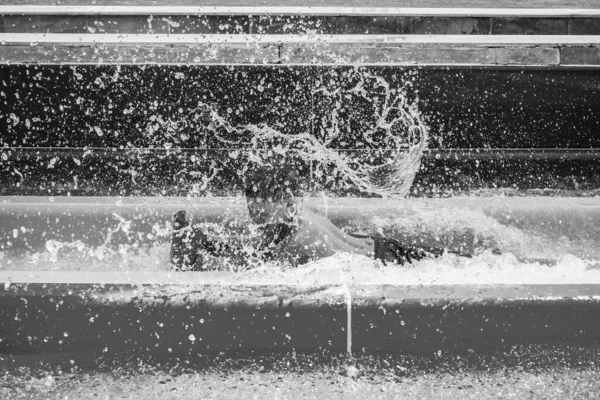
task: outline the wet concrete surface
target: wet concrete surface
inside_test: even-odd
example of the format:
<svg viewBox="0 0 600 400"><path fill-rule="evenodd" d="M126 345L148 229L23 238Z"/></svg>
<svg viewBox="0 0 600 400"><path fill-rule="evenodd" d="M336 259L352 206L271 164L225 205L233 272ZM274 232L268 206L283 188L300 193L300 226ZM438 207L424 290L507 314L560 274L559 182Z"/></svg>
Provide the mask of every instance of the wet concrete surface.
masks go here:
<svg viewBox="0 0 600 400"><path fill-rule="evenodd" d="M484 352L468 351L461 353L436 352L425 355L406 354L398 355L361 353L352 358L343 354L326 352L308 353L299 352L273 353L242 352L192 356L180 359L152 359L133 354L112 357L105 355L103 366L90 368L82 354L37 356L36 360L30 356L0 357L0 396L17 399L112 398L184 399L189 398L223 399L236 398L308 398L320 399L400 398L413 399L432 398L465 399L529 398L536 399L594 399L599 392L600 373L597 366L600 361L599 347L569 347L547 344L534 346L509 346Z"/></svg>

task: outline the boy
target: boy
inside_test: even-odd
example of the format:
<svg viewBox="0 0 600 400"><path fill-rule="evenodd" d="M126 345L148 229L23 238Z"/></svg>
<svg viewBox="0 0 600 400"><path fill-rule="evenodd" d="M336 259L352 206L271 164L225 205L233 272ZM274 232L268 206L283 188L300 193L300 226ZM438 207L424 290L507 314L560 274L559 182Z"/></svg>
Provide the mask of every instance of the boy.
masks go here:
<svg viewBox="0 0 600 400"><path fill-rule="evenodd" d="M200 230L191 228L185 217L185 211L179 211L174 218L174 229L171 253L171 261L178 270L204 270L203 254L207 253L219 257L226 257L235 262L234 257L243 260L246 256L265 260L276 260L287 261L294 265L303 264L316 259L330 256L340 251L371 256L384 262L392 261L403 265L405 261L420 260L428 255L423 250L405 247L397 240L368 235L349 234L341 230L315 209L302 207L302 196L304 191L301 185L302 180L296 169L286 166L279 168L267 166L258 168L247 175L245 192L249 214L253 222L259 225L261 232L260 237L253 238L255 252L239 257L245 251L236 237L232 237L225 242L209 237ZM444 250L431 248L427 250L434 255L440 255Z"/></svg>

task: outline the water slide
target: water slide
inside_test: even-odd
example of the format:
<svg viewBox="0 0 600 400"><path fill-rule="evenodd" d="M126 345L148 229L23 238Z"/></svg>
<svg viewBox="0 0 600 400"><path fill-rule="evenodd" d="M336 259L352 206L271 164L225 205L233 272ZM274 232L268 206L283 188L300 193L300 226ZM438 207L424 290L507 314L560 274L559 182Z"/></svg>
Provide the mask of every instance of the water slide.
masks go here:
<svg viewBox="0 0 600 400"><path fill-rule="evenodd" d="M1 143L0 152L0 352L7 355L78 352L89 348L102 354L134 348L151 353L184 355L215 351L259 349L329 349L354 355L362 351L396 352L477 349L524 343L598 344L600 304L600 107L600 11L594 2L578 7L567 1L555 8L485 8L474 0L451 5L465 8L394 8L383 1L368 8L298 4L243 6L234 3L198 6L183 1L168 7L152 5L1 5L0 48ZM195 224L213 235L245 234L253 230L243 195L244 169L250 161L294 153L311 187L303 205L328 218L341 230L379 233L411 246L427 245L449 250L440 257L402 266L381 264L368 257L342 253L298 267L267 265L242 270L225 262L210 272L176 272L169 264L172 214L184 209ZM378 172L392 167L396 181ZM459 257L451 251L469 252L470 258Z"/></svg>

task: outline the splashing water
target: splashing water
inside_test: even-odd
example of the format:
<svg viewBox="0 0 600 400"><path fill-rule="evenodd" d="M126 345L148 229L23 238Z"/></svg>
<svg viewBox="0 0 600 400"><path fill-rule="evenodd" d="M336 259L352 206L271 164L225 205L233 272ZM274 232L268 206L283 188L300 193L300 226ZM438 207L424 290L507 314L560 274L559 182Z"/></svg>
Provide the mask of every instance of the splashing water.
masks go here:
<svg viewBox="0 0 600 400"><path fill-rule="evenodd" d="M215 146L231 148L230 157L237 158L240 151L246 156L240 175L252 165L273 166L283 159L310 166L313 175L322 180L333 175L345 181L345 187L387 198L401 198L407 195L420 165L422 156L428 142L428 129L421 119L416 100L410 101L406 90L410 80L401 89L392 88L384 78L356 68L346 80L351 83L350 88L329 90L325 87L315 89L313 94L322 94L333 103L324 131L320 136L308 131L291 134L264 123L257 124L233 125L210 104L201 101L196 108L189 112L190 120L175 121L153 116L147 132L152 136L159 128L168 135L173 135L183 126L190 124L203 127L215 141ZM360 101L372 112L372 123L364 129L351 129L350 119L342 117L339 110L344 108L344 103ZM203 187L218 177L221 170L216 163L212 163L208 174L197 171L190 171L191 176L200 174L205 177ZM359 142L364 148L346 151L337 147ZM362 159L367 151L372 154L366 160Z"/></svg>
<svg viewBox="0 0 600 400"><path fill-rule="evenodd" d="M143 107L125 109L127 115L133 113L146 122L141 125L146 145L160 147L168 152L157 154L158 159L171 152L176 155L188 143L189 135L205 136L195 144L229 151L225 159L209 156L205 165L188 164L175 173L184 181L191 177L198 178L188 192L188 200L197 196L210 197L206 190L214 182L229 182L232 165L238 177L254 165L278 165L282 159L291 161L311 175L312 195L321 197L326 213L333 221L336 217L335 200L328 198L328 183L343 183L336 188L393 199L385 211L380 207L361 206L353 222L337 224L367 231L375 231L418 247L423 239L433 246L464 249L476 255L470 260L456 259L451 255L434 261L420 262L419 267L425 277L442 276L436 266L443 265L450 271L485 269L513 272L536 264L520 262L525 257L557 260L555 271L565 274L578 268L585 274L597 273L597 236L581 237L563 231L564 223L553 237L547 225L532 230L530 220L540 220L536 213L530 219L525 209L522 227L506 221L515 205L509 206L507 216L472 209L473 198L455 198L456 205L440 199L441 207L430 208L421 200L404 199L412 184L428 140L429 130L422 120L418 107L418 99L411 94L411 79L405 76L399 85L360 68L354 68L330 81L331 75L321 76L322 82L312 84L311 96L321 96L318 129L306 124L299 128L293 124L274 122L234 123L235 110L225 112L220 104L199 96L173 113L160 109L158 99L148 109L155 113L148 115ZM84 269L161 271L168 268L170 230L168 219L164 219L160 229L151 231L153 238L144 242L135 238L139 233L132 224L134 214L124 217L115 212L110 218L113 222L103 241L94 246L83 240L58 241L48 237L44 251L30 254L24 259L0 252L0 267L4 269L33 269L46 268L70 270ZM246 213L243 205L239 204L235 215L225 215L210 223L201 224L202 229L217 235L229 233L222 227L231 216L241 220ZM340 257L333 257L306 266L299 274L324 267L319 276L335 273L340 267ZM344 254L352 264L368 275L373 272L370 259ZM577 210L584 207L575 200L562 199L566 209ZM536 199L531 199L533 213L548 209ZM132 175L143 175L141 164L130 166ZM391 270L379 275L383 282L393 275ZM103 139L112 134L109 128L101 127ZM134 157L139 149L124 147ZM566 218L549 216L547 223ZM371 205L373 199L363 199L365 205ZM269 273L274 274L273 266L265 266ZM399 283L407 279L406 275L398 276ZM262 268L250 272L259 276ZM283 275L290 275L283 265Z"/></svg>
<svg viewBox="0 0 600 400"><path fill-rule="evenodd" d="M304 206L327 211L330 219L340 227L379 232L411 245L426 245L467 251L473 254L471 259L448 254L436 259L426 260L402 268L391 266L384 268L365 256L342 253L295 268L282 264L270 263L227 278L239 281L293 283L338 281L342 271L349 282L356 281L406 284L411 283L579 283L600 282L599 215L597 201L583 198L520 198L463 196L444 199L404 199L400 200L328 198L326 205L321 198L310 198ZM98 221L98 229L107 232L112 239L103 241L96 248L88 243L47 241L45 251L24 256L0 255L0 269L11 270L165 271L169 268L170 230L166 221L172 213L164 212L164 221L151 221L147 223L154 238L143 242L125 242L123 227L130 226L129 231L137 234L140 229L127 211L135 209L135 205L123 204L120 218L112 217L110 230ZM213 235L246 234L253 236L243 202L236 198L220 199L221 207L207 211L211 199L194 199L187 207L192 215L200 210L204 213L214 212L210 218L193 219L204 231ZM235 266L222 260L210 260L210 267L224 271L236 271ZM172 205L160 203L149 204L145 213L165 207L181 207L181 200L171 199Z"/></svg>

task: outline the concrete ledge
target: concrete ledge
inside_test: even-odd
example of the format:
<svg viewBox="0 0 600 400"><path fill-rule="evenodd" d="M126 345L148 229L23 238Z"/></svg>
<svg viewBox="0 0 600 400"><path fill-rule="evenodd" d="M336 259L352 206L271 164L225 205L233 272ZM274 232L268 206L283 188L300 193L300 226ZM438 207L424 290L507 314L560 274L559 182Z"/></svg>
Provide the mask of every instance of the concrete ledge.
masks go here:
<svg viewBox="0 0 600 400"><path fill-rule="evenodd" d="M245 65L261 66L284 65L344 65L389 66L458 67L462 68L515 66L524 67L552 67L567 68L585 66L589 68L600 66L600 62L592 50L579 47L571 49L568 57L562 60L560 50L556 48L544 48L529 50L475 49L438 48L434 49L372 48L361 48L351 49L339 48L326 51L298 48L280 48L273 46L257 49L216 48L202 49L182 49L163 47L101 47L53 48L16 46L0 47L0 64L85 65L117 64L122 65Z"/></svg>
<svg viewBox="0 0 600 400"><path fill-rule="evenodd" d="M439 35L316 35L312 36L296 35L193 35L43 34L0 34L0 63L81 64L239 64L262 65L284 64L293 65L344 65L518 65L557 66L580 65L582 60L575 55L581 50L585 54L600 46L600 36L551 36L504 35L486 36ZM560 56L563 48L569 48L564 59ZM593 65L595 58L588 58L585 65Z"/></svg>
<svg viewBox="0 0 600 400"><path fill-rule="evenodd" d="M419 46L428 45L472 46L477 47L522 46L600 46L600 36L588 35L446 35L358 35L354 34L344 35L240 35L212 34L201 35L193 34L50 34L26 33L2 33L0 37L3 46L18 45L28 45L34 47L40 45L55 45L76 47L84 45L126 45L130 44L147 45L159 45L164 44L172 46L201 45L245 45L249 46L302 44L303 45L329 45L336 44L396 46L403 47L409 45Z"/></svg>
<svg viewBox="0 0 600 400"><path fill-rule="evenodd" d="M96 273L91 277L85 273L28 273L16 271L0 272L0 321L4 328L0 336L0 352L14 354L72 351L87 348L115 351L137 349L160 353L191 354L200 352L239 349L323 349L359 351L432 351L499 345L506 342L526 343L550 341L577 344L600 341L600 285L396 286L351 285L328 283L320 286L250 285L234 283L235 277L205 273L154 274L151 278L134 274ZM123 283L125 275L132 283Z"/></svg>

